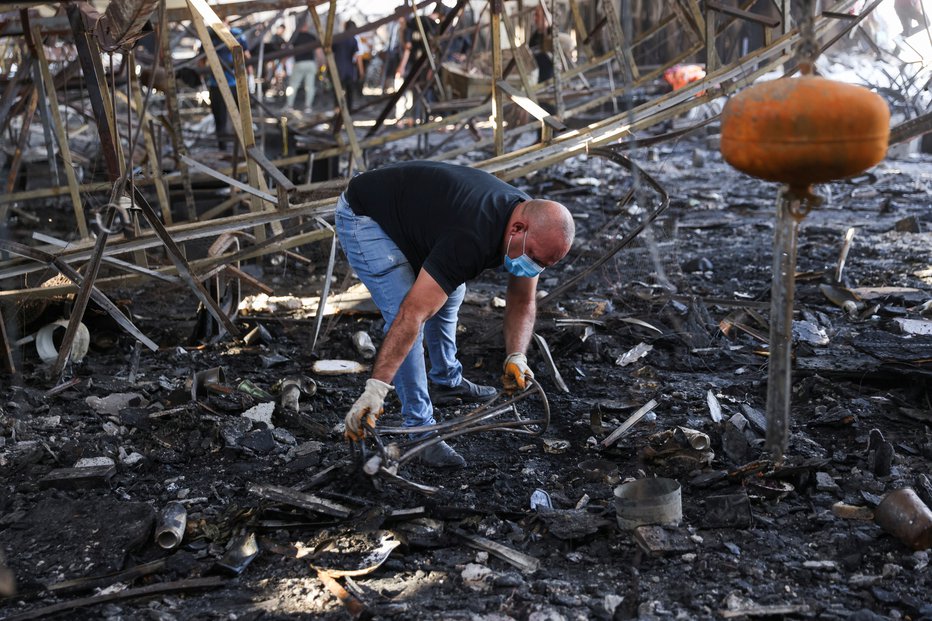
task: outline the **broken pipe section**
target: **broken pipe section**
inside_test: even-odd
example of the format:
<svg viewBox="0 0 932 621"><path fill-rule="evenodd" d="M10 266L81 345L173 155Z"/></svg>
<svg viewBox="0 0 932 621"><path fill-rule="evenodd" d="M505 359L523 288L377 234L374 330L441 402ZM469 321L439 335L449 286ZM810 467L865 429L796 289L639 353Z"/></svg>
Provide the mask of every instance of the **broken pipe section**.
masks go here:
<svg viewBox="0 0 932 621"><path fill-rule="evenodd" d="M677 525L682 519L681 485L675 480L666 478L646 478L625 483L615 488L614 493L618 527L623 530L630 530L642 525Z"/></svg>
<svg viewBox="0 0 932 621"><path fill-rule="evenodd" d="M359 354L365 359L371 359L376 356L377 350L369 334L364 331L357 331L352 336L352 343Z"/></svg>
<svg viewBox="0 0 932 621"><path fill-rule="evenodd" d="M300 396L302 393L308 396L313 396L317 390L317 385L314 380L306 376L292 376L282 380L280 396L280 402L282 410L290 412L298 412L300 405Z"/></svg>
<svg viewBox="0 0 932 621"><path fill-rule="evenodd" d="M170 550L178 546L181 542L183 538L186 526L187 516L186 509L182 503L178 502L170 502L161 512L158 517L155 532L155 539L157 544L163 549Z"/></svg>
<svg viewBox="0 0 932 621"><path fill-rule="evenodd" d="M64 333L68 326L69 320L62 319L42 327L35 336L35 340L37 352L44 363L49 364L53 363L57 360L59 353L56 343L56 336L58 332ZM90 334L88 329L83 323L79 323L72 345L70 359L76 363L81 361L88 352L90 343Z"/></svg>

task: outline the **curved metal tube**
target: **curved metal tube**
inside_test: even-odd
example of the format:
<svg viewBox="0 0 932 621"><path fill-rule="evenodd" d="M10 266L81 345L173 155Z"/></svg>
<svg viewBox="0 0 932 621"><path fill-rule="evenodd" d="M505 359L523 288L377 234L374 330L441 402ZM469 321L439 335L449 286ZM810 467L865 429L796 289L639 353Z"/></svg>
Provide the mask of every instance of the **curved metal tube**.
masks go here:
<svg viewBox="0 0 932 621"><path fill-rule="evenodd" d="M495 403L505 395L501 391L491 400L469 413L459 418L435 425L415 427L383 427L373 432L373 436L383 455L383 459L379 471L392 466L400 465L410 460L423 450L446 440L470 433L489 431L501 431L536 436L543 434L549 426L550 418L550 408L548 399L540 384L530 379L528 390L512 395L499 404ZM397 459L389 461L379 435L417 434L418 433L434 433L429 437L393 445L402 452ZM528 419L520 418L515 404L535 395L539 397L543 408L543 414L540 418ZM511 411L517 417L513 420L487 421Z"/></svg>
<svg viewBox="0 0 932 621"><path fill-rule="evenodd" d="M668 193L660 183L638 166L630 159L617 151L628 147L625 144L614 148L602 147L588 149L588 154L604 157L634 172L647 182L661 197L660 205L646 217L644 221L634 228L621 240L613 246L595 262L550 291L548 295L538 302L538 309L551 304L581 281L606 263L629 244L660 215L666 210L670 202ZM626 205L634 196L634 192L630 192L622 201L622 206Z"/></svg>
<svg viewBox="0 0 932 621"><path fill-rule="evenodd" d="M519 419L515 421L495 423L490 427L497 428L504 428L521 427L525 429L513 429L519 433L526 433L537 436L542 434L549 427L550 413L549 402L540 384L532 379L527 390L513 395L501 402L497 403L506 393L500 391L492 399L462 417L434 425L413 427L380 427L378 431L380 435L414 434L432 432L442 433L452 429L456 430L494 417L509 411L516 411L515 405L533 395L538 395L541 399L544 410L543 418L531 419ZM531 425L540 425L541 429L535 432L525 428Z"/></svg>

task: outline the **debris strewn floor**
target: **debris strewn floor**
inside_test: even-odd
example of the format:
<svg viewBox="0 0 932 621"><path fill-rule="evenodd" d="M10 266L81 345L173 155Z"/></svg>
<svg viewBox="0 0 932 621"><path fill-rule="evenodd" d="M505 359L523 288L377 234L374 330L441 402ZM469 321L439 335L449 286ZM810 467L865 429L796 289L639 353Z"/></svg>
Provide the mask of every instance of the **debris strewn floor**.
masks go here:
<svg viewBox="0 0 932 621"><path fill-rule="evenodd" d="M365 309L326 317L316 349L309 355L315 312L301 305L253 308L238 319L247 330L261 324L268 334L248 345L225 342L188 347L196 313L191 297L160 283L134 295L133 320L163 346L134 363L132 342L91 327L91 351L72 371L78 381L49 396L35 354L24 361L26 383L0 389L0 547L19 590L0 610L8 618L73 599L87 606L59 618L172 619L344 618L347 610L331 592L340 588L375 617L404 619L847 618L864 609L886 618L932 619L929 550L915 551L873 522L884 494L907 486L932 505L929 301L932 297L929 155L887 160L868 176L824 187L831 199L803 223L799 250L792 439L785 464L761 461L766 374L767 298L776 187L744 177L724 166L709 134L633 154L670 194L671 206L652 227L576 290L542 312L537 326L569 391L561 392L537 350L530 357L553 408L550 427L541 439L494 433L467 435L452 441L470 464L458 473L433 472L412 461L402 474L442 490L431 498L386 482L377 490L365 474L350 467L340 424L367 375L313 373L315 360L371 364L353 345L353 335L363 329L379 344L382 322ZM632 178L606 159L581 156L517 182L532 194L560 197L574 207L580 236L567 264L547 274L541 288L552 289L595 260L652 208L650 194L618 210ZM473 381L498 383L501 275L488 273L471 288L461 318L461 358ZM677 526L618 530L612 490L627 478L671 477L681 484L683 522ZM257 276L298 298L318 296L323 275L302 264L269 258ZM391 550L371 573L322 579L317 570L330 554L357 566L379 541L378 531L392 531ZM155 514L173 500L187 507L187 529L180 547L166 551L151 538ZM273 408L282 379L296 377L298 411ZM601 441L653 398L656 404L607 447ZM334 294L351 286L338 263ZM842 268L839 261L850 228L854 230ZM399 422L392 403L383 424ZM465 408L442 408L449 419ZM151 583L167 592L146 593Z"/></svg>

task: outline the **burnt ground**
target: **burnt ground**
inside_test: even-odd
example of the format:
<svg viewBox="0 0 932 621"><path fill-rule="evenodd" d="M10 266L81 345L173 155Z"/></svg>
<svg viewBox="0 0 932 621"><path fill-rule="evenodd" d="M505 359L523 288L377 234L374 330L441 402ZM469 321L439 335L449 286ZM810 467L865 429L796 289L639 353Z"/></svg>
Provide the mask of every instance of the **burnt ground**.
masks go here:
<svg viewBox="0 0 932 621"><path fill-rule="evenodd" d="M365 329L379 341L381 321L371 313L344 314L325 322L317 350L309 354L312 325L307 313L283 311L239 317L241 327L265 326L273 338L269 344L246 346L229 340L193 347L196 307L188 291L159 284L111 293L130 301L137 324L163 347L156 353L142 352L134 379L131 341L98 339L86 359L70 370L79 383L51 397L35 352L25 352L23 375L0 390L0 547L18 582L19 595L0 601L0 617L9 618L56 602L219 574L223 586L108 602L57 614L58 619L343 619L348 614L300 553L331 537L389 529L402 542L378 570L344 581L379 619L466 619L855 618L932 619L929 551L914 551L873 523L869 513L886 492L910 485L932 503L927 475L932 454L930 383L931 336L906 334L897 319L925 320L920 305L932 298L931 169L928 154L888 160L864 177L823 188L831 200L804 220L800 235L792 435L784 464L761 461L767 371L766 342L775 185L757 182L723 165L711 137L702 135L634 154L670 192L671 206L650 231L539 316L537 331L547 339L569 392L560 393L536 349L530 357L553 408L551 424L541 439L492 432L468 435L452 441L470 465L453 474L406 463L400 474L443 489L431 498L390 483L377 488L361 471L338 467L350 456L339 427L345 412L361 390L367 375L313 376L314 359L361 359L350 342L351 333ZM531 193L562 199L578 217L579 239L568 261L545 273L542 289L551 289L602 255L657 202L648 192L639 208L617 206L631 184L630 175L606 160L580 157L518 181ZM682 484L683 521L644 544L616 525L612 491L621 479L668 476ZM488 272L472 286L461 316L461 357L470 379L497 385L502 352L495 297L505 290L502 275ZM302 397L299 415L275 412L273 431L240 415L261 400L239 392L208 392L193 402L187 385L193 373L222 365L227 387L245 380L273 393L280 378L306 373L319 383L316 395ZM250 269L280 293L317 296L323 269L269 257ZM293 487L351 508L350 517L337 517L259 498L248 490L251 482ZM153 515L173 499L186 504L189 520L181 549L165 553L152 542ZM109 457L117 464L112 478L90 479L84 488L46 478L84 457ZM537 571L526 571L466 544L456 530L484 537L539 559ZM236 577L216 566L229 545L255 532L260 553ZM709 452L658 444L651 436L681 426L709 434ZM610 449L597 442L651 398L658 407ZM101 576L161 559L143 577L105 577L51 594L45 587L72 579ZM840 283L833 283L836 265L847 228L857 229ZM87 399L134 392L138 397L107 412ZM530 510L529 498L538 488L549 492L554 511ZM641 342L653 348L625 367L615 361ZM608 461L607 471L594 473L578 465L593 458ZM843 309L845 290L859 290L861 299ZM737 495L731 510L722 511L721 495ZM338 263L335 287L351 285ZM387 424L398 421L396 403L388 403ZM521 403L527 415L540 412L531 398ZM869 451L869 433L875 428L883 435ZM721 407L722 422L713 421L710 403ZM456 417L462 408L443 408L441 418ZM732 509L748 499L752 516ZM593 320L568 325L557 319Z"/></svg>

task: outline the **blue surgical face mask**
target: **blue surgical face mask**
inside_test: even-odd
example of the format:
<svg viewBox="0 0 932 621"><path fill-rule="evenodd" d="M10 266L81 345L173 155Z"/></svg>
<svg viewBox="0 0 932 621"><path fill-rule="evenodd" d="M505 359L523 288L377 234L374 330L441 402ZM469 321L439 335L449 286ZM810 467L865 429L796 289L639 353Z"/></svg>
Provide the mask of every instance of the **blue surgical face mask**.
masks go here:
<svg viewBox="0 0 932 621"><path fill-rule="evenodd" d="M514 235L511 236L506 247L506 253L504 257L504 266L507 271L515 276L532 278L538 276L544 269L529 257L526 253L526 239L527 235L525 231L522 253L519 257L513 259L508 256L510 245Z"/></svg>

